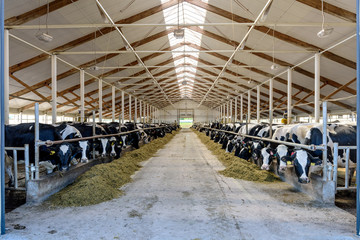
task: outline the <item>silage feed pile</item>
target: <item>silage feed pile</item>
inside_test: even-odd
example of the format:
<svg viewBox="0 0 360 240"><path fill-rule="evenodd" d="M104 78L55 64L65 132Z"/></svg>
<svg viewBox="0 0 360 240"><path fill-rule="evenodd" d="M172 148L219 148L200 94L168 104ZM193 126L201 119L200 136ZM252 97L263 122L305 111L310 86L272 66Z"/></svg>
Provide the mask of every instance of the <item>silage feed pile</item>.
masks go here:
<svg viewBox="0 0 360 240"><path fill-rule="evenodd" d="M138 149L128 152L122 157L111 162L93 166L90 170L78 177L75 182L52 196L49 200L51 205L64 207L73 206L85 206L97 204L106 201L108 201L120 196L122 192L119 188L127 183L131 182L131 176L142 167L138 164L148 159L153 156L156 152L172 139L178 131L173 131L172 135L168 133L164 138L158 138L145 145Z"/></svg>
<svg viewBox="0 0 360 240"><path fill-rule="evenodd" d="M196 131L193 131L197 134L200 139L207 147L223 164L226 168L219 172L224 175L228 177L250 181L261 182L269 182L280 181L280 178L273 173L268 171L262 170L255 164L247 161L236 156L232 153L226 153L224 149L221 149L221 145L211 140L209 136L207 136L203 133Z"/></svg>

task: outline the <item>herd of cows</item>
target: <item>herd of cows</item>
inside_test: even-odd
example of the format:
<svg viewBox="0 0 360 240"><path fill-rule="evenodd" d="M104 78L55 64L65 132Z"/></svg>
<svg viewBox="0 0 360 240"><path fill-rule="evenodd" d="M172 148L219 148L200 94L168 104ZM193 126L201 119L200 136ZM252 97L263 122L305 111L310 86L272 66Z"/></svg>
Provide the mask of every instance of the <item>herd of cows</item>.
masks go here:
<svg viewBox="0 0 360 240"><path fill-rule="evenodd" d="M321 168L323 158L321 150L312 151L277 143L266 141L266 139L258 140L227 132L219 131L224 130L240 134L264 138L270 138L270 129L272 132L271 140L277 140L308 145L321 145L323 135L322 124L307 123L286 125L274 125L270 128L268 124L245 124L241 123L229 124L223 124L216 122L206 126L201 124L192 126L200 131L205 133L215 142L220 143L225 150L245 160L252 161L260 166L264 170L270 170L270 166L276 159L276 169L279 175L283 173L288 165L292 165L300 183L309 183L309 170L312 165L312 172L318 172ZM333 163L333 147L335 142L339 143L339 146L356 146L356 125L348 124L333 123L327 125L327 138L328 142L327 161ZM350 159L349 163L350 173L350 182L355 170L356 162L356 150L350 150ZM338 167L345 167L345 150L339 150L338 157Z"/></svg>
<svg viewBox="0 0 360 240"><path fill-rule="evenodd" d="M45 145L41 145L39 149L39 164L43 166L47 169L47 173L51 173L55 169L62 171L66 171L70 165L75 165L79 162L88 162L93 153L96 157L103 156L101 157L110 156L118 159L123 148L131 146L137 149L140 142L147 143L159 137L164 137L166 133L170 133L179 127L173 124L143 124L128 122L124 124L120 124L116 122L95 124L95 134L98 138L86 140L80 139L82 138L94 136L93 131L94 123L80 123L64 122L62 123L53 125L47 124L40 124L39 129L39 137L40 141L52 141L74 139L79 139L79 141L67 142L50 146ZM30 163L35 163L35 134L34 123L24 123L16 125L5 125L5 147L24 147L25 144L29 144L29 157ZM14 176L12 172L12 151L6 151L6 171L9 176L9 186L12 186L14 182ZM25 159L21 150L18 154L18 159ZM122 132L134 131L124 135L114 135ZM106 136L114 134L113 136Z"/></svg>

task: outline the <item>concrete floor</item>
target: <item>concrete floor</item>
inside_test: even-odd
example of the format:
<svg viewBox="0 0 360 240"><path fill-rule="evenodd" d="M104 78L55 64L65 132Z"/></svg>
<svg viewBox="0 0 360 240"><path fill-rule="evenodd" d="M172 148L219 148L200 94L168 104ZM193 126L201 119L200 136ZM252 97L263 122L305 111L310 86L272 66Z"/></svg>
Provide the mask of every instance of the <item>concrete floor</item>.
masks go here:
<svg viewBox="0 0 360 240"><path fill-rule="evenodd" d="M271 186L227 178L216 172L224 167L219 162L190 130L184 129L152 158L144 163L144 167L134 175L134 181L124 187L125 195L117 199L93 206L52 210L47 209L46 204L34 207L23 206L6 215L7 220L6 225L9 229L2 239L143 239L257 239L353 239L353 233L355 229L355 217L336 207L320 207L303 204L286 203L275 196ZM14 230L15 223L27 227L22 230Z"/></svg>

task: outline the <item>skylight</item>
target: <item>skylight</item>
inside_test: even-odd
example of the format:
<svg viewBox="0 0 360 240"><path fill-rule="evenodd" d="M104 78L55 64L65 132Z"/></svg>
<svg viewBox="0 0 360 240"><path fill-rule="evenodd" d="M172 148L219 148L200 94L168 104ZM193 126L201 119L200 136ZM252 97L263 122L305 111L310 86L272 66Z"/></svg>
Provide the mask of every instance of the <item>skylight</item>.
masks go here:
<svg viewBox="0 0 360 240"><path fill-rule="evenodd" d="M184 39L176 39L172 32L168 35L170 46L173 46L177 44L184 45L174 50L179 51L183 51L183 53L172 53L173 58L180 56L184 56L181 59L174 61L175 70L177 74L177 81L179 86L181 98L191 98L194 84L194 79L196 75L196 69L198 61L194 59L198 59L199 55L198 49L191 47L186 44L195 44L193 45L201 46L202 35L189 29L185 28L184 35ZM167 24L177 24L179 18L179 25L183 24L196 23L205 23L206 10L203 9L190 4L179 0L179 4L178 4L163 11L165 22ZM161 0L163 4L169 0ZM186 81L186 85L183 84L183 81ZM207 0L202 1L207 3ZM201 25L200 28L204 28ZM172 27L166 27L169 28L174 28Z"/></svg>

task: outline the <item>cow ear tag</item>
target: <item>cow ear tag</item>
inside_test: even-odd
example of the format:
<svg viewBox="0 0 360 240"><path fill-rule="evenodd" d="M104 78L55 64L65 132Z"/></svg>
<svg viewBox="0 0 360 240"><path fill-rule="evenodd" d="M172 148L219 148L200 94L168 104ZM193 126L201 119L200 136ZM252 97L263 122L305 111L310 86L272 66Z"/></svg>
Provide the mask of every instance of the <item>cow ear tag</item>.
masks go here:
<svg viewBox="0 0 360 240"><path fill-rule="evenodd" d="M292 152L291 155L292 156L296 153L294 152Z"/></svg>
<svg viewBox="0 0 360 240"><path fill-rule="evenodd" d="M293 163L291 161L287 161L287 164L290 165Z"/></svg>
<svg viewBox="0 0 360 240"><path fill-rule="evenodd" d="M315 162L314 164L312 161L311 166L315 166Z"/></svg>
<svg viewBox="0 0 360 240"><path fill-rule="evenodd" d="M50 155L54 155L55 153L55 151L51 151L50 154Z"/></svg>

